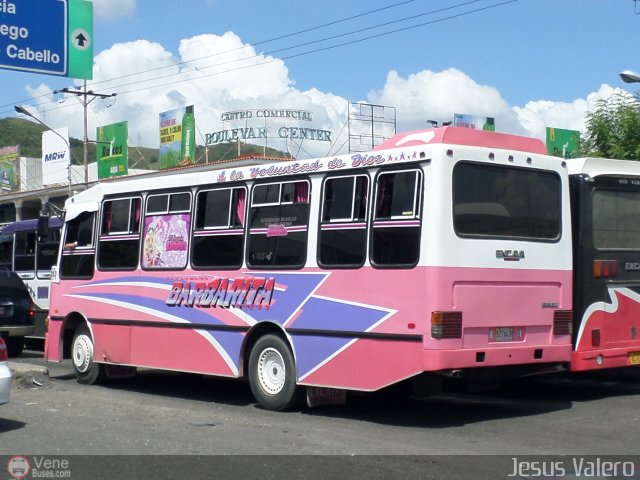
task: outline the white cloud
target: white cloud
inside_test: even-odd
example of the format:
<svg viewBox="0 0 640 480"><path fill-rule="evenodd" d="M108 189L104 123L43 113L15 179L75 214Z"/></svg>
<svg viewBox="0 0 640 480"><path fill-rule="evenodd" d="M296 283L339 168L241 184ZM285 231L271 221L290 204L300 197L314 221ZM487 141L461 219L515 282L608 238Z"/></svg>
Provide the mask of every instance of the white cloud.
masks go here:
<svg viewBox="0 0 640 480"><path fill-rule="evenodd" d="M132 16L135 12L136 0L93 0L94 8L94 18L101 20L112 20L120 18Z"/></svg>
<svg viewBox="0 0 640 480"><path fill-rule="evenodd" d="M450 121L454 113L495 117L497 131L525 135L545 139L547 126L584 131L586 113L593 109L597 101L623 91L605 84L585 99L577 99L572 102L561 102L546 100L529 101L525 106L510 106L502 97L496 88L478 84L466 74L453 68L440 72L432 72L427 70L402 78L394 71L389 72L386 83L381 90L370 91L367 99L373 103L396 106L397 110L399 131L425 128L425 120Z"/></svg>
<svg viewBox="0 0 640 480"><path fill-rule="evenodd" d="M284 60L256 53L252 46L243 43L235 33L229 32L222 35L201 35L182 40L175 56L164 45L143 40L114 45L95 56L94 79L88 84L91 90L101 93L119 92L115 105L108 109L98 98L89 106L89 138L95 138L95 127L125 120L129 122L130 146L158 147L158 116L159 112L194 104L199 145L204 143L204 135L225 129L248 126L261 127L264 123L241 124L221 121L220 114L228 111L261 108L309 110L313 115L313 121L286 124L332 131L332 142L306 141L300 146L290 146L291 153L301 158L346 152L348 140L346 125L348 100L322 91L322 86L304 91L296 89ZM389 71L384 85L367 93L367 102L396 107L398 131L427 128L426 120L450 121L454 113L496 117L497 131L529 135L544 139L546 126L582 130L585 114L598 100L618 91L605 84L585 99L577 99L572 102L533 100L522 106L510 106L495 87L479 84L462 71L452 68L439 72L424 70L403 78L395 71ZM62 109L47 107L46 122L55 128L68 126L72 137L82 138L82 106L73 99L68 99ZM51 89L44 84L27 89L30 95L44 102ZM285 142L270 137L267 145L283 150L287 149ZM274 137L282 122L274 121L267 126Z"/></svg>
<svg viewBox="0 0 640 480"><path fill-rule="evenodd" d="M518 131L517 116L496 88L478 84L466 74L453 68L440 72L426 70L401 78L396 71L390 71L385 84L381 90L370 91L367 99L374 104L391 105L397 107L398 131L426 128L426 120L451 121L455 113L494 117L499 129L503 131Z"/></svg>
<svg viewBox="0 0 640 480"><path fill-rule="evenodd" d="M202 145L205 133L246 125L223 123L220 119L220 114L227 111L261 108L307 110L312 112L314 122L287 123L288 125L340 131L346 119L346 100L314 89L304 92L294 88L285 63L280 59L256 53L252 46L244 44L237 35L228 32L223 35L203 35L181 40L176 58L160 44L142 40L115 45L95 56L94 78L89 84L89 89L101 93L119 92L116 103L108 109L97 99L89 105L89 138L93 138L96 126L125 120L129 122L130 144L154 147L158 145L158 113L190 104L195 106L196 125L202 136L196 140ZM82 138L81 124L82 109L79 103L68 99L65 108L50 113L49 124L53 126L69 126L71 137ZM327 142L307 141L301 146L292 147L292 151L302 156L325 156L331 147ZM267 145L283 150L287 148L284 142L270 138ZM269 133L275 135L282 122L274 121L273 131ZM261 121L248 126L261 127L265 124ZM147 73L140 75L132 75L142 71Z"/></svg>
<svg viewBox="0 0 640 480"><path fill-rule="evenodd" d="M588 111L594 108L598 100L607 98L614 94L623 91L603 83L597 92L592 93L585 99L577 99L572 102L557 102L545 100L528 102L524 107L514 107L519 122L523 127L528 135L539 138L544 139L546 134L546 126L583 131L585 127L585 119Z"/></svg>

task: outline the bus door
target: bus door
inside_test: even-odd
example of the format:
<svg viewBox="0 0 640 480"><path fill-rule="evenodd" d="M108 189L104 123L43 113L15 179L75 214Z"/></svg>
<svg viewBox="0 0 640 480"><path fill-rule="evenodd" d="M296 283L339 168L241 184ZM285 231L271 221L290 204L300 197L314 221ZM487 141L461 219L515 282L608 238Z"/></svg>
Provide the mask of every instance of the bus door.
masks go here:
<svg viewBox="0 0 640 480"><path fill-rule="evenodd" d="M571 369L575 371L628 366L640 364L640 214L640 177L602 175L591 178L575 174L571 178L574 245L574 304L575 312L574 347Z"/></svg>

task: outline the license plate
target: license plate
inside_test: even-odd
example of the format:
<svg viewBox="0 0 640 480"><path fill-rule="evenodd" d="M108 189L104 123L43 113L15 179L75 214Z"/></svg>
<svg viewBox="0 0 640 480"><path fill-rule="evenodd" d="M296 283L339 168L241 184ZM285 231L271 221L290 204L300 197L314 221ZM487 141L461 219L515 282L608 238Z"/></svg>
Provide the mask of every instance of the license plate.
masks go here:
<svg viewBox="0 0 640 480"><path fill-rule="evenodd" d="M629 364L632 365L640 365L640 352L631 352L628 354Z"/></svg>
<svg viewBox="0 0 640 480"><path fill-rule="evenodd" d="M494 333L494 341L499 342L506 342L513 341L513 327L496 327Z"/></svg>

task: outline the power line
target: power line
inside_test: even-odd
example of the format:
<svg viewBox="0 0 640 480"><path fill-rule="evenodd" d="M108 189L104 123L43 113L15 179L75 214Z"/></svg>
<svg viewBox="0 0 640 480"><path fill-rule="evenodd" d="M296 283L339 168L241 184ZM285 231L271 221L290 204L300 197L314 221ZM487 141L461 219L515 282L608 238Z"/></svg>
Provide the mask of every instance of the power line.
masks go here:
<svg viewBox="0 0 640 480"><path fill-rule="evenodd" d="M433 20L374 34L349 41L310 50L254 64L237 67L208 74L196 76L186 79L181 79L154 85L146 85L140 88L118 92L118 95L125 95L142 91L164 87L178 83L192 81L241 70L263 66L272 63L326 51L360 43L413 29L448 21L465 16L500 7L520 0L508 0ZM345 37L359 32L348 32L350 33L336 35L322 39L280 49L267 53L214 65L203 67L200 70L251 59L279 52ZM375 28L413 19L468 5L483 0L472 0L457 5L396 20L383 23L369 28ZM193 74L194 70L189 70L159 78L161 79L179 75ZM141 80L113 87L111 90L141 83ZM62 108L68 108L65 106L48 109L49 112ZM118 77L109 81L112 81L123 77ZM140 72L139 74L148 72Z"/></svg>
<svg viewBox="0 0 640 480"><path fill-rule="evenodd" d="M358 14L298 31L278 36L270 39L262 40L258 42L233 49L197 58L190 60L171 64L125 75L115 77L97 82L94 82L90 85L93 86L121 79L153 72L164 69L192 63L204 59L230 53L250 47L265 44L317 30L358 18L413 2L416 0L406 0L388 6ZM2 105L0 105L0 108L11 107L16 104L19 104L50 96L48 94L43 94L36 97L25 99Z"/></svg>
<svg viewBox="0 0 640 480"><path fill-rule="evenodd" d="M435 20L376 34L346 42L319 48L255 64L238 67L210 74L202 75L188 79L191 81L232 72L265 65L272 63L330 50L360 43L373 39L379 38L400 32L405 32L408 30L443 22L468 15L519 1L520 0L507 0L500 3L476 9ZM151 86L147 85L142 88L120 92L119 95L125 95L131 93L136 93L145 90L153 89L180 83L186 80L178 80Z"/></svg>
<svg viewBox="0 0 640 480"><path fill-rule="evenodd" d="M233 49L204 56L193 59L142 71L112 78L93 83L92 86L138 75L149 73L160 70L193 63L201 60L231 53L251 47L254 47L299 35L331 26L346 22L351 20L369 15L417 1L415 0L407 0L398 3L341 19L295 32L290 33L269 39L256 42ZM477 2L482 0L473 0Z"/></svg>
<svg viewBox="0 0 640 480"><path fill-rule="evenodd" d="M291 50L337 39L352 36L360 32L347 32L323 38L273 50L263 53L210 65L197 68L197 71L205 70L216 67L237 63L242 61L251 60L265 56L269 56ZM470 0L460 4L402 18L367 27L364 30L369 30L387 26L426 16L435 14L480 2L485 0ZM148 78L118 85L111 88L121 88L147 82ZM159 80L176 76L184 75L193 71L181 71L183 72L173 73L154 78L154 80ZM240 48L221 53L226 53L240 50L247 47L240 47ZM405 28L395 30L391 33L408 30ZM190 63L199 60L195 59L184 63ZM350 43L344 43L339 46L347 45ZM367 37L368 40L375 37ZM202 59L209 57L200 57ZM167 68L168 66L158 68ZM131 74L135 76L140 74ZM219 55L215 53L213 56Z"/></svg>

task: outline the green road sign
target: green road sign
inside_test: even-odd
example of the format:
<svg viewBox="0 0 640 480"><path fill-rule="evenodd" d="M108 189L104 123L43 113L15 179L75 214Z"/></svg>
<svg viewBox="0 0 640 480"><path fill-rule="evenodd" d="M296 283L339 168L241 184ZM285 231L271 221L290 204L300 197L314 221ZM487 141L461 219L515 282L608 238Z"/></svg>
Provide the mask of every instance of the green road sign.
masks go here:
<svg viewBox="0 0 640 480"><path fill-rule="evenodd" d="M82 0L69 0L68 43L68 76L72 78L88 79L92 79L93 69L93 2Z"/></svg>

